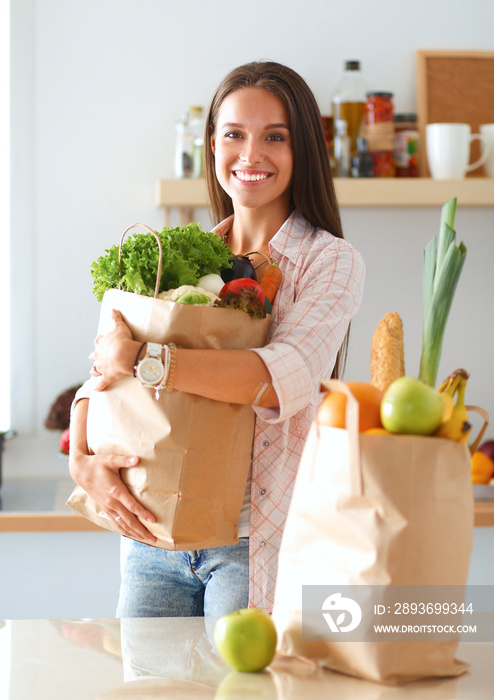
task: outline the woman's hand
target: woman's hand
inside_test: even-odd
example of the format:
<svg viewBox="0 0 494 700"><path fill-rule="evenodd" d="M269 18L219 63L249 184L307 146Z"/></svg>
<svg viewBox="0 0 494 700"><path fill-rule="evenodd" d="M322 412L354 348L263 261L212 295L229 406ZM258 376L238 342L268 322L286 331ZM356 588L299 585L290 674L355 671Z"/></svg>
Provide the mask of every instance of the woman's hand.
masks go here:
<svg viewBox="0 0 494 700"><path fill-rule="evenodd" d="M132 495L120 477L120 469L130 468L139 464L139 458L135 456L111 455L92 455L88 453L86 428L89 400L79 399L72 411L70 433L70 445L69 468L73 480L91 496L107 515L116 522L122 534L132 538L154 544L156 539L138 518L146 522L156 522L155 516L138 502Z"/></svg>
<svg viewBox="0 0 494 700"><path fill-rule="evenodd" d="M129 376L132 372L135 353L138 343L132 340L132 334L119 311L112 310L112 319L114 323L114 328L104 335L97 336L94 342L95 349L88 358L94 363L90 375L100 378L93 389L100 391L106 389L109 385L125 376Z"/></svg>
<svg viewBox="0 0 494 700"><path fill-rule="evenodd" d="M156 522L155 516L141 505L132 495L120 477L120 470L136 466L139 462L139 458L119 455L90 455L80 452L72 452L69 461L70 474L75 482L83 488L90 497L94 499L110 519L114 520L122 534L131 538L154 544L157 540L138 518L148 522Z"/></svg>

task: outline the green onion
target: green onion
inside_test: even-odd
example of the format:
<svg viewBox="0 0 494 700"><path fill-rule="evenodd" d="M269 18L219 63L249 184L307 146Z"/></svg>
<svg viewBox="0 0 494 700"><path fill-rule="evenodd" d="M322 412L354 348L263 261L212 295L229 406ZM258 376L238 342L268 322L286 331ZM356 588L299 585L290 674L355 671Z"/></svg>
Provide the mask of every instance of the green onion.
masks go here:
<svg viewBox="0 0 494 700"><path fill-rule="evenodd" d="M435 387L441 353L444 332L455 290L461 273L467 250L462 241L457 247L455 242L456 236L454 228L454 222L457 200L453 198L444 204L442 208L440 229L438 237L434 236L424 249L423 270L423 308L424 312L422 354L421 353L419 378L430 386Z"/></svg>

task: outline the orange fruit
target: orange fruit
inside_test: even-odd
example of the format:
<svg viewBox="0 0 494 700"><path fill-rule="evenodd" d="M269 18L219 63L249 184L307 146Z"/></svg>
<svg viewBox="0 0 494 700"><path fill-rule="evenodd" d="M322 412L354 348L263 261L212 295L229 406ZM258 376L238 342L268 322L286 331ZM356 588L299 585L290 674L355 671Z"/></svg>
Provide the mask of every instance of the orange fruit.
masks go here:
<svg viewBox="0 0 494 700"><path fill-rule="evenodd" d="M375 428L382 428L380 413L380 408L383 392L370 384L362 382L347 382L346 384L358 402L359 406L359 433ZM319 424L333 427L346 428L346 420L345 415L347 398L342 392L328 392L323 399L319 408L316 419Z"/></svg>
<svg viewBox="0 0 494 700"><path fill-rule="evenodd" d="M480 451L475 451L471 457L471 468L472 482L475 484L488 484L494 474L494 460L484 453Z"/></svg>
<svg viewBox="0 0 494 700"><path fill-rule="evenodd" d="M389 435L396 435L396 434L389 431L384 428L380 428L379 427L375 428L371 428L362 432L366 433L364 434L370 434Z"/></svg>

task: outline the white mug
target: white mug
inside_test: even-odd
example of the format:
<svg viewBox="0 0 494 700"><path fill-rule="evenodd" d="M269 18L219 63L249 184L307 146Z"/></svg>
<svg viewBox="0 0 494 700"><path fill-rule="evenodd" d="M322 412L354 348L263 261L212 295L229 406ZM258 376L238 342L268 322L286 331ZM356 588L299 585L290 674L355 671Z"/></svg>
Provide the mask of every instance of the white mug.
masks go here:
<svg viewBox="0 0 494 700"><path fill-rule="evenodd" d="M426 125L426 149L429 168L433 179L462 179L469 172L483 165L487 158L489 149L487 138L478 134L471 134L471 128L469 124L461 123L432 123ZM475 140L479 140L484 144L481 157L473 163L469 164L471 143Z"/></svg>
<svg viewBox="0 0 494 700"><path fill-rule="evenodd" d="M487 158L484 165L485 174L489 177L494 177L494 122L489 124L484 124L480 125L479 130L481 135L488 140L488 153Z"/></svg>

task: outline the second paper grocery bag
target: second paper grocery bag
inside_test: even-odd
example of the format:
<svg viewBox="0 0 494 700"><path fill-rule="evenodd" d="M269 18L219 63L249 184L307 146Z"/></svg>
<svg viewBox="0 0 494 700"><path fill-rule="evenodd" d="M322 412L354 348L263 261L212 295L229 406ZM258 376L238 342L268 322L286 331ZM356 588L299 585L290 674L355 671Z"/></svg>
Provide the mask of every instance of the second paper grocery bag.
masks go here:
<svg viewBox="0 0 494 700"><path fill-rule="evenodd" d="M358 677L388 683L398 683L426 677L459 675L468 667L456 658L458 639L443 642L411 641L410 637L397 641L344 641L346 635L340 634L337 640L303 641L302 586L410 587L421 586L460 587L466 586L473 538L473 499L468 446L451 440L411 435L358 434L358 403L343 383L332 380L323 383L323 389L347 393L347 430L313 424L304 451L295 485L281 547L273 616L279 635L279 649L286 654L316 659L322 666Z"/></svg>

